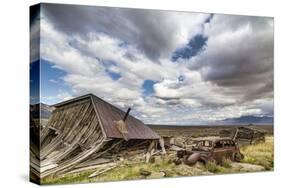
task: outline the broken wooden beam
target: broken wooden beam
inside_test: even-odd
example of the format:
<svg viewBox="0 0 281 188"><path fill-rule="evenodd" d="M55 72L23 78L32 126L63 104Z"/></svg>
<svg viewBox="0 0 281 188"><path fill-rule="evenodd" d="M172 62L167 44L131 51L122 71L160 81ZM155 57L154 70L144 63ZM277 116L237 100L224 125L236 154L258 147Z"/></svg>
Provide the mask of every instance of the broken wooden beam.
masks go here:
<svg viewBox="0 0 281 188"><path fill-rule="evenodd" d="M95 172L88 176L90 178L95 177L109 171L110 170L111 170L117 167L117 165L114 165L116 166L112 166L104 169L101 169Z"/></svg>

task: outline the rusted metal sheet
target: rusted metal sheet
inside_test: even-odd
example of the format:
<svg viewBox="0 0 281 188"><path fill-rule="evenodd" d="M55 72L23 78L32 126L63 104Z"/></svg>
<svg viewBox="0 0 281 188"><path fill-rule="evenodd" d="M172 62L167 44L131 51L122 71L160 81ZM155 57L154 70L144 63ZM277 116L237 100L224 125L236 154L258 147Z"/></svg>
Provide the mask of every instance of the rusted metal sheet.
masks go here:
<svg viewBox="0 0 281 188"><path fill-rule="evenodd" d="M98 97L94 95L89 95L92 97L94 104L95 102L97 112L99 115L101 121L101 125L102 125L107 137L110 138L123 138L122 134L121 134L116 125L116 122L123 119L125 117L126 113L118 108L110 104ZM128 115L125 121L126 125L126 128L128 132L126 135L128 139L159 139L159 135L153 131L153 130L146 126L143 122L136 118L130 115Z"/></svg>
<svg viewBox="0 0 281 188"><path fill-rule="evenodd" d="M160 139L159 135L141 121L133 116L129 115L126 118L126 113L120 109L113 105L96 96L92 94L89 94L82 96L54 105L56 107L60 107L67 104L71 103L75 101L82 100L86 98L91 98L93 102L99 118L101 122L100 122L103 130L106 135L106 137L111 138L124 138L122 134L118 130L116 123L117 122L124 119L125 117L126 128L128 132L126 135L127 140L128 139Z"/></svg>

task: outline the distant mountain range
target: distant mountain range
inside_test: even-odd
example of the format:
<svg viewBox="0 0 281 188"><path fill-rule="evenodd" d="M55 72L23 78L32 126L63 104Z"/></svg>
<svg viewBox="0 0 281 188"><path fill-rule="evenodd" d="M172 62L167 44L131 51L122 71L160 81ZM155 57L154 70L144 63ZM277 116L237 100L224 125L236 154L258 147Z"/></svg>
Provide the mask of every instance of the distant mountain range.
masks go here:
<svg viewBox="0 0 281 188"><path fill-rule="evenodd" d="M30 116L34 118L39 118L39 114L41 118L48 119L50 116L54 108L46 104L42 103L40 103L36 104L30 105Z"/></svg>
<svg viewBox="0 0 281 188"><path fill-rule="evenodd" d="M273 117L269 116L242 116L238 118L228 118L222 121L223 123L230 124L273 124L274 120Z"/></svg>
<svg viewBox="0 0 281 188"><path fill-rule="evenodd" d="M211 122L199 124L195 124L177 125L171 125L165 124L167 125L159 124L148 124L146 125L152 128L171 128L176 129L174 128L190 127L190 128L195 127L202 127L200 128L208 127L212 127L231 126L243 126L252 124L255 125L261 125L265 126L269 125L273 125L274 119L273 117L269 116L242 116L238 118L227 118L227 119L215 122Z"/></svg>
<svg viewBox="0 0 281 188"><path fill-rule="evenodd" d="M217 126L224 125L242 125L255 124L272 125L274 121L273 117L269 116L242 116L238 118L228 118L224 120L209 124L208 123L204 125L205 124L199 125L199 126L210 126L219 125ZM40 110L41 119L42 118L48 119L51 115L54 109L55 108L43 103L40 103L36 104L30 105L30 109L31 115L33 118L39 118L39 108ZM185 126L183 125L148 125L154 127L160 126L159 127L165 126L180 127ZM191 126L198 126L198 125L188 125Z"/></svg>

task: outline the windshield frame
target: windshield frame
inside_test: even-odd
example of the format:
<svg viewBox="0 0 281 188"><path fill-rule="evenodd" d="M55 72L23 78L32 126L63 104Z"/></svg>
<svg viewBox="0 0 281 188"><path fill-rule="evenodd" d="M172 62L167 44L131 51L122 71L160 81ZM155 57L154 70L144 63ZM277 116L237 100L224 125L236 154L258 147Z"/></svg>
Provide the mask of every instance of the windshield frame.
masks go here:
<svg viewBox="0 0 281 188"><path fill-rule="evenodd" d="M196 147L213 148L211 147L213 147L213 141L209 140L202 140L196 143Z"/></svg>

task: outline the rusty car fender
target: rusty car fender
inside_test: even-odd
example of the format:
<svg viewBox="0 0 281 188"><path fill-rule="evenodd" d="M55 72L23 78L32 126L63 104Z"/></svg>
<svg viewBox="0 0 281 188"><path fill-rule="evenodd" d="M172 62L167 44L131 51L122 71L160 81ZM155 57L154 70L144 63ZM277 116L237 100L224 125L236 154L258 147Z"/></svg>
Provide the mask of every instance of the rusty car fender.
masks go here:
<svg viewBox="0 0 281 188"><path fill-rule="evenodd" d="M185 164L191 166L195 165L198 161L199 163L199 161L204 163L205 165L207 162L207 156L205 156L199 153L194 153L189 156L185 156L183 161L184 161Z"/></svg>

